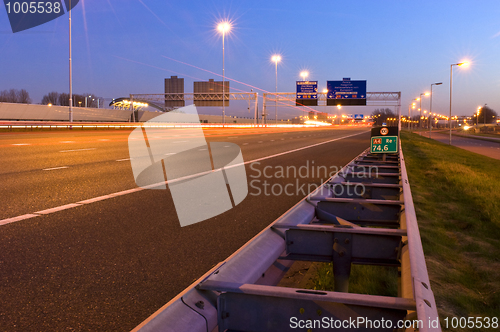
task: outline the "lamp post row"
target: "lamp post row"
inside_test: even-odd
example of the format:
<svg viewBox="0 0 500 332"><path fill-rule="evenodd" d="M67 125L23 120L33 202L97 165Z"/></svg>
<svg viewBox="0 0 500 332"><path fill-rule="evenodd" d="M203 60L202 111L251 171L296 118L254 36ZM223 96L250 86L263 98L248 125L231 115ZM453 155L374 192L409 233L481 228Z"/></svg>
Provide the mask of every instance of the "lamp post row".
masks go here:
<svg viewBox="0 0 500 332"><path fill-rule="evenodd" d="M464 66L468 65L468 62L459 62L461 63L451 64L450 69L450 101L449 116L448 120L449 124L449 143L451 146L452 136L452 94L453 66ZM432 127L432 87L435 85L441 85L442 82L431 83L431 93L421 93L419 98L415 99L420 101L419 116L419 128L422 129L422 110L421 108L422 96L430 95L429 128L429 137L431 137ZM410 125L409 123L410 132L412 125L411 112L411 108L409 106Z"/></svg>

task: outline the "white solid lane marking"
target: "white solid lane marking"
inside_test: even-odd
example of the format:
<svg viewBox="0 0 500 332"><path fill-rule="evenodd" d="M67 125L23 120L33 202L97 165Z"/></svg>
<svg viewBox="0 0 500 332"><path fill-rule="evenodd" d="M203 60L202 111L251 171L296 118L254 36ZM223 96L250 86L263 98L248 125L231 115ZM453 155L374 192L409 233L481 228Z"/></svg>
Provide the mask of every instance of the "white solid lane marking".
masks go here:
<svg viewBox="0 0 500 332"><path fill-rule="evenodd" d="M204 151L208 149L204 148L203 149L199 149L199 151Z"/></svg>
<svg viewBox="0 0 500 332"><path fill-rule="evenodd" d="M27 219L39 216L40 215L30 214L26 214L24 215L23 215L11 218L0 220L0 225L4 225L10 223L16 222L18 221Z"/></svg>
<svg viewBox="0 0 500 332"><path fill-rule="evenodd" d="M70 152L85 151L96 150L96 148L83 148L85 149L81 149L67 150L58 151L63 153L66 152Z"/></svg>
<svg viewBox="0 0 500 332"><path fill-rule="evenodd" d="M38 216L44 214L54 213L63 210L79 206L86 204L90 204L99 201L140 191L147 189L156 187L160 185L178 182L191 178L196 177L213 172L212 170L205 172L199 173L179 178L142 187L139 187L127 190L93 198L82 201L40 211L33 213L6 219L0 220L0 225L6 224ZM365 131L358 133L333 139L326 141L295 149L286 151L276 154L267 156L242 163L225 167L224 169L227 169L276 157L318 146L351 137L366 133ZM52 168L56 170L60 168ZM67 166L62 167L67 169ZM220 169L214 171L220 171Z"/></svg>
<svg viewBox="0 0 500 332"><path fill-rule="evenodd" d="M17 146L27 146L32 144L28 143L15 143L17 144L12 144L10 145Z"/></svg>
<svg viewBox="0 0 500 332"><path fill-rule="evenodd" d="M175 155L177 153L167 153L164 155Z"/></svg>
<svg viewBox="0 0 500 332"><path fill-rule="evenodd" d="M62 169L70 168L67 166L60 166L62 167L56 167L43 169L44 171L48 171Z"/></svg>
<svg viewBox="0 0 500 332"><path fill-rule="evenodd" d="M78 206L82 205L81 204L75 203L70 203L72 204L68 204L52 208L34 212L34 214L43 215L49 214L64 210Z"/></svg>
<svg viewBox="0 0 500 332"><path fill-rule="evenodd" d="M126 159L122 159L116 160L117 162L126 161L130 160L130 158L124 158Z"/></svg>
<svg viewBox="0 0 500 332"><path fill-rule="evenodd" d="M60 143L73 143L76 141L60 141Z"/></svg>
<svg viewBox="0 0 500 332"><path fill-rule="evenodd" d="M248 145L250 143L243 143L243 145Z"/></svg>
<svg viewBox="0 0 500 332"><path fill-rule="evenodd" d="M108 141L111 139L99 139L99 141Z"/></svg>
<svg viewBox="0 0 500 332"><path fill-rule="evenodd" d="M263 141L258 141L258 143L263 143Z"/></svg>

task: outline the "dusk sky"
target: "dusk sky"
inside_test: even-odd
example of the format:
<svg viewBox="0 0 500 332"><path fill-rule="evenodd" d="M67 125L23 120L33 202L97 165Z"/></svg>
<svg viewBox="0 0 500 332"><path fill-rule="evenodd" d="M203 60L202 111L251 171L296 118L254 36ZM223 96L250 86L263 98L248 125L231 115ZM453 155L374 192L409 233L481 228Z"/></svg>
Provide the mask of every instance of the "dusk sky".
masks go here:
<svg viewBox="0 0 500 332"><path fill-rule="evenodd" d="M407 115L409 103L421 93L430 90L430 83L443 82L441 86L434 86L433 111L444 114L449 112L450 64L467 60L471 64L467 67L453 67L453 113L457 115L472 114L478 106L486 104L500 113L500 4L498 0L450 1L218 1L81 0L73 11L73 93L88 92L109 99L136 93L163 93L163 79L175 75L185 78L185 92L192 92L193 81L208 80L222 74L222 40L216 29L217 22L225 18L233 22L233 28L226 39L225 70L227 77L244 83L231 82L231 90L249 92L252 86L267 91L275 92L275 69L270 57L277 52L284 58L278 66L278 92L293 92L301 70L310 71L308 79L319 81L320 90L326 86L326 81L349 77L354 80L367 80L367 92L402 91L402 113ZM40 103L43 95L51 91L68 92L68 14L46 24L18 33L12 34L4 5L0 12L0 89L27 89L34 103ZM296 116L301 112L288 107L279 110L283 116ZM358 107L355 112L371 113L375 107ZM234 106L229 109L231 115L246 115ZM204 108L200 113L220 113L218 108ZM422 104L423 109L429 109L429 97ZM333 106L329 111L335 113Z"/></svg>

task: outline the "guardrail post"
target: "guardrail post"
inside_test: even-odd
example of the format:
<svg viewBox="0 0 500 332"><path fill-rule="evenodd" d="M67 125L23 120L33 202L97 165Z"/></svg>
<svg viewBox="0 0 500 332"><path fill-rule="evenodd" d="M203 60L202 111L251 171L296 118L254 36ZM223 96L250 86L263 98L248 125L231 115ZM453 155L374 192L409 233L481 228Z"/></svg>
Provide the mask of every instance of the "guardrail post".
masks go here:
<svg viewBox="0 0 500 332"><path fill-rule="evenodd" d="M333 264L334 286L334 291L341 292L348 292L349 284L349 280L351 269L352 245L352 235L347 233L334 233L333 256Z"/></svg>

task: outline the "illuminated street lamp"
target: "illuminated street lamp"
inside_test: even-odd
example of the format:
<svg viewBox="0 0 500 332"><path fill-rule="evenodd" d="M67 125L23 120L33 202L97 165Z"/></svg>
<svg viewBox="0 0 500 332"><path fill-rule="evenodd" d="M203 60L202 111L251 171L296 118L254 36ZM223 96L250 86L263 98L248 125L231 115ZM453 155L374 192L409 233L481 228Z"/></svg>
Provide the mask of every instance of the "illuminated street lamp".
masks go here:
<svg viewBox="0 0 500 332"><path fill-rule="evenodd" d="M85 100L85 107L87 108L88 107L87 98L91 98L91 95L90 95L87 97L86 95Z"/></svg>
<svg viewBox="0 0 500 332"><path fill-rule="evenodd" d="M432 124L432 98L433 94L432 93L432 89L433 85L441 85L442 83L443 82L439 82L431 84L430 102L429 120L429 138L431 138Z"/></svg>
<svg viewBox="0 0 500 332"><path fill-rule="evenodd" d="M414 102L415 101L417 101L421 98L416 98L414 99L413 99L411 104L409 104L409 124L408 124L410 132L411 132L412 126L412 121L413 123L411 116L411 109L415 109L416 105Z"/></svg>
<svg viewBox="0 0 500 332"><path fill-rule="evenodd" d="M449 145L451 145L452 135L452 126L451 122L452 110L452 80L453 66L468 66L468 62L460 62L462 63L451 64L450 67L450 101L449 120Z"/></svg>
<svg viewBox="0 0 500 332"><path fill-rule="evenodd" d="M325 88L322 90L322 93L326 94L325 95L325 113L327 113L327 101L326 101L328 90L329 89Z"/></svg>
<svg viewBox="0 0 500 332"><path fill-rule="evenodd" d="M278 62L282 61L281 60L281 56L279 55L273 55L271 60L275 63L275 72L276 80L275 93L276 91L275 100L275 121L277 125L277 98L278 100L277 91L277 86L278 82L277 75L277 68Z"/></svg>
<svg viewBox="0 0 500 332"><path fill-rule="evenodd" d="M309 72L307 71L302 71L300 74L300 75L302 78L304 82L309 74Z"/></svg>
<svg viewBox="0 0 500 332"><path fill-rule="evenodd" d="M422 107L421 102L422 104L422 96L427 96L431 94L427 92L423 93L421 93L419 98L420 102L419 115L419 128L421 131L422 127L422 120L421 122L422 115L421 111Z"/></svg>
<svg viewBox="0 0 500 332"><path fill-rule="evenodd" d="M226 21L222 22L220 22L217 27L217 30L222 33L222 58L223 62L222 71L222 97L223 95L222 101L223 99L222 108L222 116L223 124L225 124L225 64L224 60L225 46L225 34L230 31L231 27L230 23Z"/></svg>

